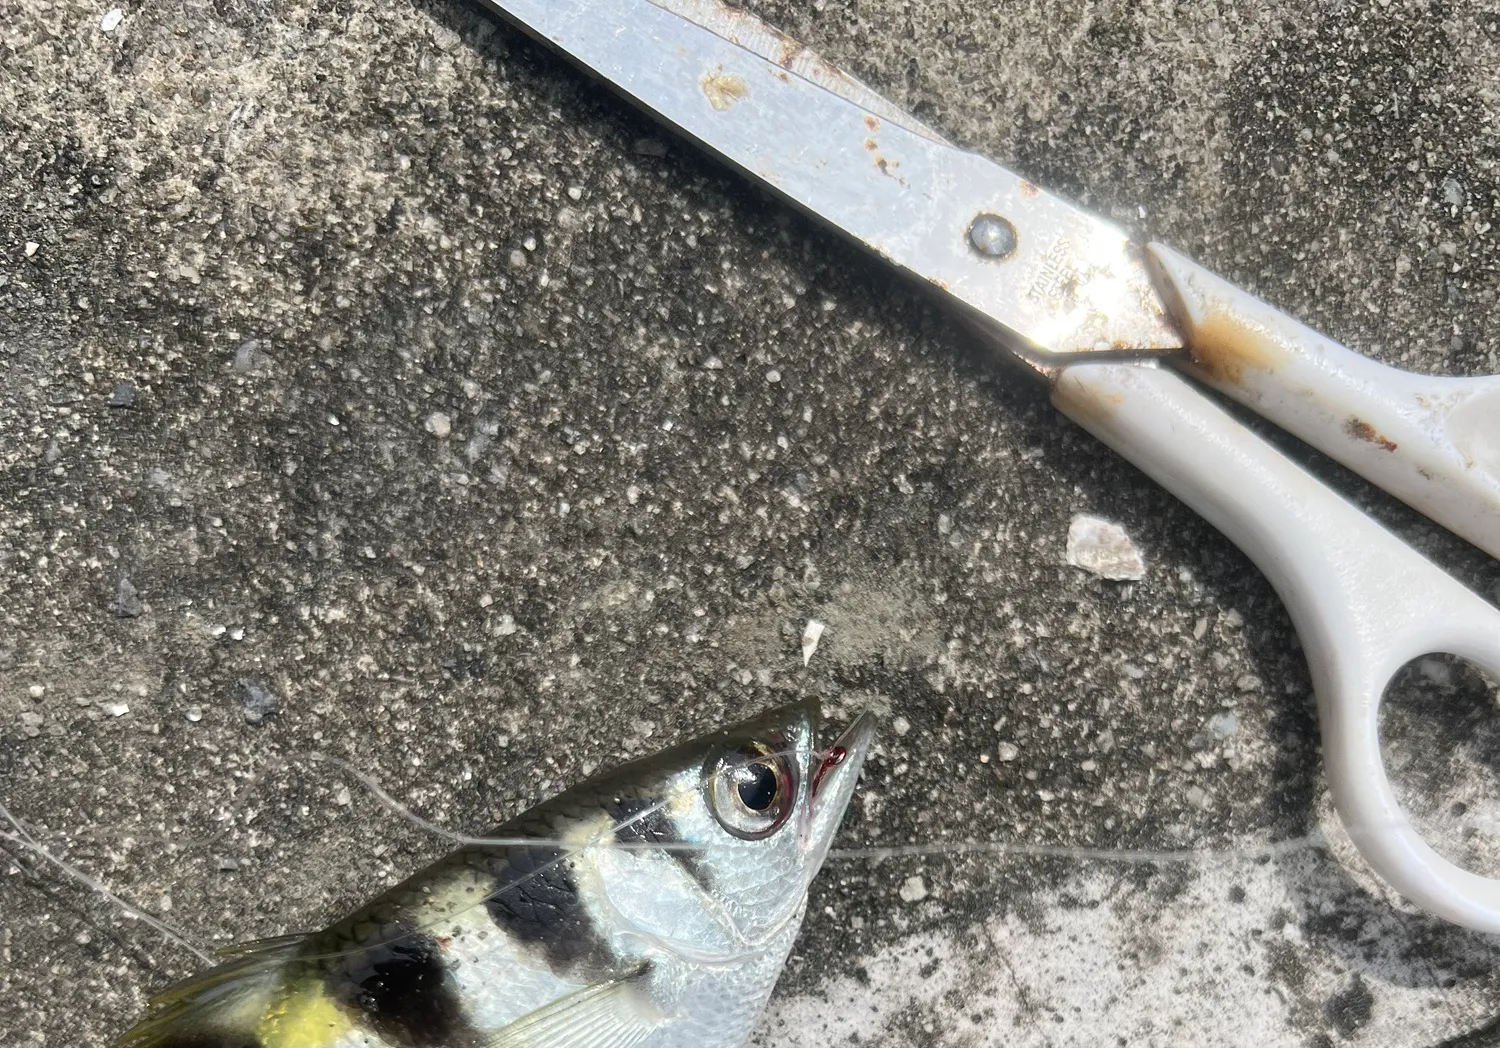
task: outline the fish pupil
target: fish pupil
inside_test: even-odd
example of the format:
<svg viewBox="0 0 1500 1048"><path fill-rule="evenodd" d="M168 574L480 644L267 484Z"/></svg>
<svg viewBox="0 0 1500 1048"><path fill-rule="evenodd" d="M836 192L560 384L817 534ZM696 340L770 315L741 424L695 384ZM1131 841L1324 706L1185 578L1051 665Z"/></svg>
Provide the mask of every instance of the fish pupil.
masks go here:
<svg viewBox="0 0 1500 1048"><path fill-rule="evenodd" d="M772 806L776 798L778 784L775 772L764 763L754 763L744 767L738 777L737 791L740 801L747 809L757 812L764 812Z"/></svg>

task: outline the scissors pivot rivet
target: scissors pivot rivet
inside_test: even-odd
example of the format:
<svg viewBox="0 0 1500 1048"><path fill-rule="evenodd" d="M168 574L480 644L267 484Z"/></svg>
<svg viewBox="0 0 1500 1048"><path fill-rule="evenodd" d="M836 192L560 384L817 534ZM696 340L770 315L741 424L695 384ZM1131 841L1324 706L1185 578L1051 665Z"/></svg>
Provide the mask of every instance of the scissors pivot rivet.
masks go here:
<svg viewBox="0 0 1500 1048"><path fill-rule="evenodd" d="M968 238L971 245L977 252L989 258L1002 259L1014 253L1018 244L1018 236L1014 225L1005 218L989 213L981 213L972 222L968 230Z"/></svg>

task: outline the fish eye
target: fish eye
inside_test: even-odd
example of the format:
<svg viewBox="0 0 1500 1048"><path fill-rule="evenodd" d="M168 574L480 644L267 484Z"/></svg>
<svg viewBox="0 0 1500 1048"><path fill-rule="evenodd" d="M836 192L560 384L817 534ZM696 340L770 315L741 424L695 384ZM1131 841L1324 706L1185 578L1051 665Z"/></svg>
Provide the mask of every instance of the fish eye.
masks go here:
<svg viewBox="0 0 1500 1048"><path fill-rule="evenodd" d="M745 840L758 840L771 836L787 821L795 801L797 781L792 763L764 744L754 744L723 754L710 766L708 790L711 807L718 822L731 834Z"/></svg>
<svg viewBox="0 0 1500 1048"><path fill-rule="evenodd" d="M779 786L777 775L770 766L761 761L743 766L737 773L737 793L741 804L751 811L764 812L774 803Z"/></svg>

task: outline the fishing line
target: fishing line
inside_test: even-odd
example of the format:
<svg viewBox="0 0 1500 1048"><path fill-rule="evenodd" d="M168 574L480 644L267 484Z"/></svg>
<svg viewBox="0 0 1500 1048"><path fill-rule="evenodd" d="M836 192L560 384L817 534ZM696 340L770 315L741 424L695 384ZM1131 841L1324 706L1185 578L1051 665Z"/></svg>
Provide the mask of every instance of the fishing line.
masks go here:
<svg viewBox="0 0 1500 1048"><path fill-rule="evenodd" d="M4 805L0 803L0 815L15 829L16 834L0 831L0 839L7 840L51 863L70 877L112 902L125 913L144 922L158 931L169 941L193 954L206 964L213 964L213 957L189 940L186 936L157 918L115 895L99 881L66 861L54 855L34 839L24 826Z"/></svg>
<svg viewBox="0 0 1500 1048"><path fill-rule="evenodd" d="M1178 865L1200 863L1271 860L1310 851L1331 851L1331 843L1321 830L1315 828L1302 836L1224 848L1142 849L1105 848L996 841L943 841L898 845L879 845L830 849L827 858L844 862L977 854L1019 858L1050 858L1136 865ZM368 775L344 761L321 754L307 754L313 758L335 764L359 780L386 809L418 827L459 843L492 844L499 846L549 845L577 850L579 846L544 838L471 838L429 822L394 799ZM625 848L696 851L704 850L704 845L666 842L658 843L640 842L616 846ZM1489 820L1481 819L1477 823L1487 829ZM1380 825L1370 824L1362 829L1379 829ZM619 824L629 826L634 819ZM649 812L635 817L645 818Z"/></svg>
<svg viewBox="0 0 1500 1048"><path fill-rule="evenodd" d="M1304 836L1225 849L1129 849L970 840L830 849L827 858L845 862L978 854L1018 858L1048 858L1095 862L1149 865L1268 860L1312 850L1330 850L1330 841L1316 828ZM371 775L346 760L318 751L301 751L276 759L273 767L301 760L332 766L354 779L386 810L423 831L460 846L556 848L558 855L453 913L467 912L596 844L624 828L648 818L707 783L709 775L626 819L615 821L590 838L582 841L543 837L492 837L472 836L448 829L418 814L392 796ZM0 837L46 860L68 876L116 905L121 911L148 924L168 940L210 965L217 959L196 945L183 933L118 896L94 878L44 848L2 804L0 814L17 832L0 832ZM704 851L706 846L689 842L618 842L612 846L623 850ZM307 959L333 959L376 945L389 945L408 936L400 936ZM210 839L216 841L226 834L245 802L247 790L237 800L230 817L231 825ZM253 790L268 769L263 769L245 784ZM770 756L794 756L790 750L766 754Z"/></svg>
<svg viewBox="0 0 1500 1048"><path fill-rule="evenodd" d="M1304 836L1256 845L1239 846L1228 849L1183 849L1171 850L1115 849L989 841L961 841L920 844L832 849L827 857L846 861L950 855L983 854L1035 858L1062 858L1089 861L1154 865L1203 862L1270 859L1313 849L1327 849L1328 843L1321 831L1314 830Z"/></svg>
<svg viewBox="0 0 1500 1048"><path fill-rule="evenodd" d="M1062 858L1147 865L1270 858L1328 846L1322 831L1315 830L1306 835L1281 841L1219 850L1209 849L1151 850L1147 849L1111 849L989 841L963 841L831 849L827 858L846 861L970 854L986 854L1038 858ZM370 776L343 760L313 751L299 755L335 765L354 777L389 811L422 829L460 844L491 844L495 846L528 846L547 845L574 848L578 845L546 838L489 838L471 837L446 829L410 811L375 782ZM705 846L685 843L639 843L635 848L691 850L702 851ZM624 826L650 813L645 813L619 825ZM707 781L706 777L696 785L700 787Z"/></svg>

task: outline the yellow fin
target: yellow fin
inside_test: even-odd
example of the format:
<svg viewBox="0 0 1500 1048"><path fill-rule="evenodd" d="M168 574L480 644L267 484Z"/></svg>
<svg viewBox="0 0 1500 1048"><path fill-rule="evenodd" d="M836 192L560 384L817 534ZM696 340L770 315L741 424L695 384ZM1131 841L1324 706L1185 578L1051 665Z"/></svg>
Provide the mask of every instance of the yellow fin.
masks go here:
<svg viewBox="0 0 1500 1048"><path fill-rule="evenodd" d="M298 935L245 944L225 952L225 963L167 988L152 998L153 1013L120 1037L118 1044L124 1048L170 1048L178 1044L224 1044L226 1048L253 1047L257 1025L275 997L288 962L294 956L303 939Z"/></svg>
<svg viewBox="0 0 1500 1048"><path fill-rule="evenodd" d="M315 981L307 984L286 987L268 1009L257 1025L257 1048L320 1048L333 1044L353 1027L347 1013L325 994L321 982Z"/></svg>

